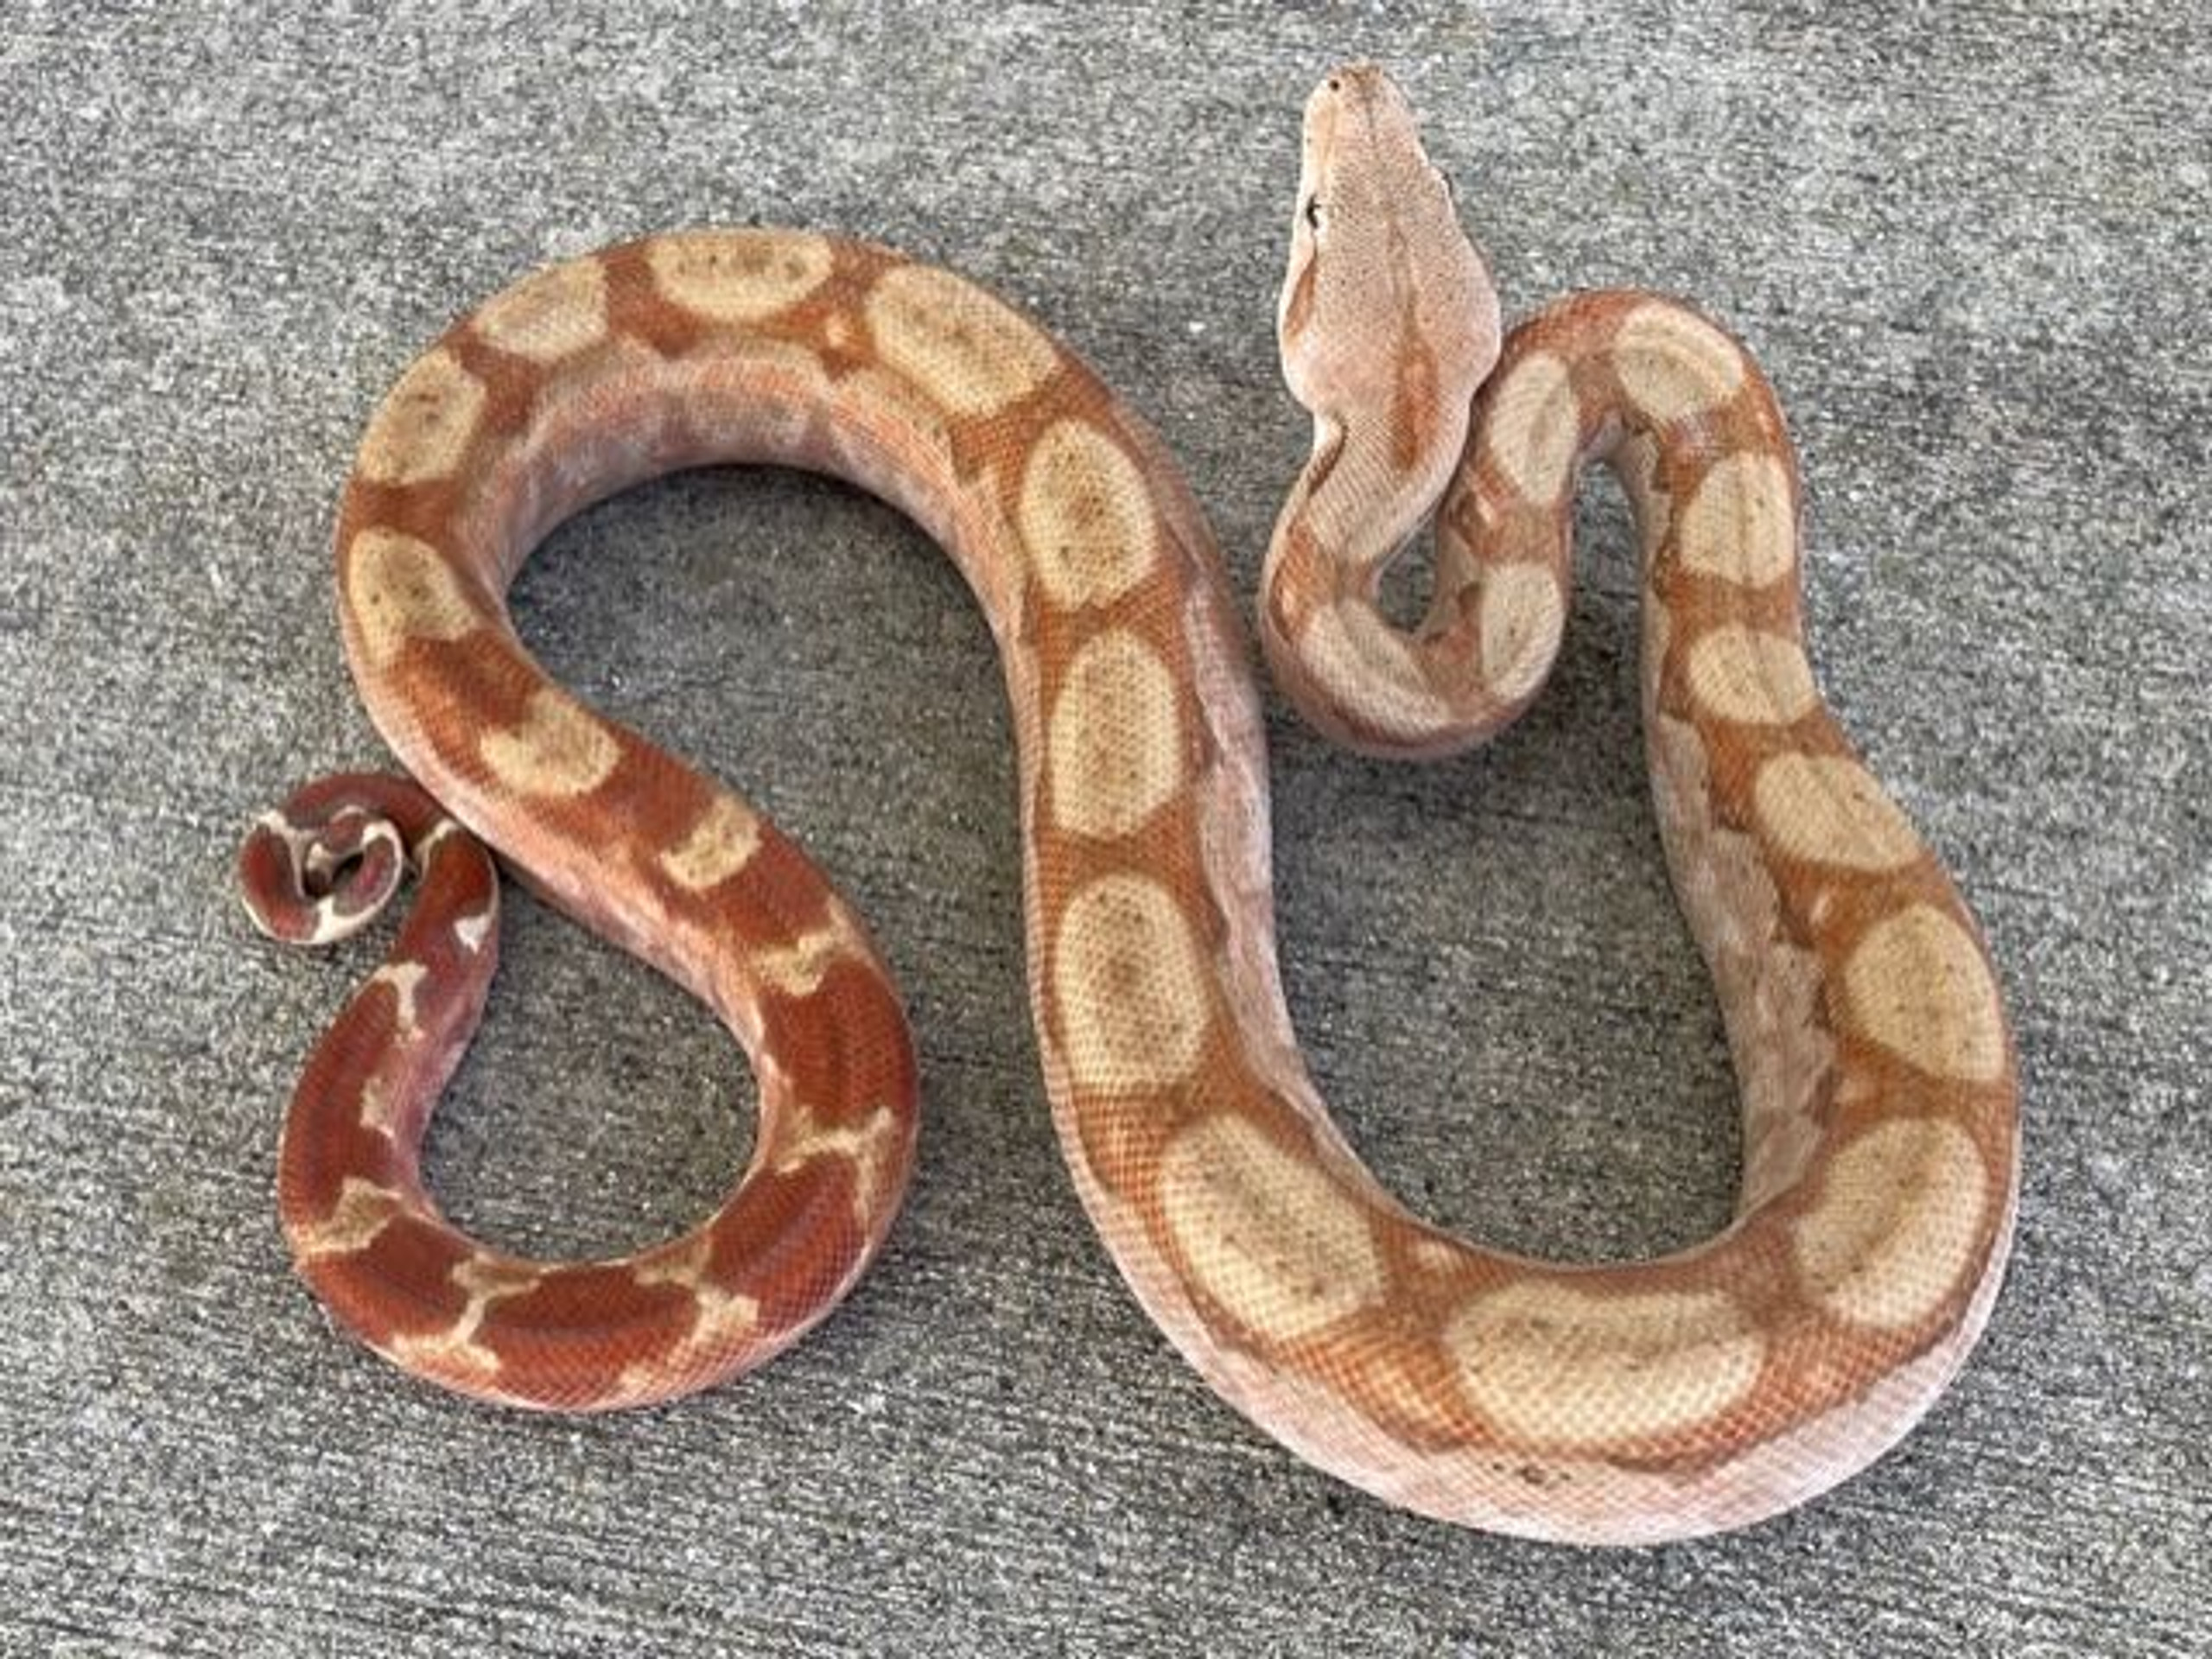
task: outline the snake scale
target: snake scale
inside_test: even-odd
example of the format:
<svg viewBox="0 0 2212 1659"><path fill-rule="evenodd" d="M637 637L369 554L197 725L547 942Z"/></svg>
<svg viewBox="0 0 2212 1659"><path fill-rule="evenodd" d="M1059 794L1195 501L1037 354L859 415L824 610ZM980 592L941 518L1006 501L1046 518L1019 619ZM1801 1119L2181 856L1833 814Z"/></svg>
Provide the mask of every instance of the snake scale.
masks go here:
<svg viewBox="0 0 2212 1659"><path fill-rule="evenodd" d="M414 778L326 779L264 819L241 855L248 906L273 934L320 943L360 926L413 866L421 890L386 962L347 1005L307 1065L280 1147L280 1214L301 1271L347 1328L410 1372L493 1402L576 1411L663 1401L758 1365L824 1316L880 1248L912 1167L917 1067L897 993L861 924L802 852L740 798L582 703L543 672L514 634L504 595L534 544L587 503L681 467L768 462L833 474L904 508L950 553L982 603L1001 652L1017 734L1029 977L1046 1091L1077 1193L1138 1300L1224 1398L1310 1461L1399 1505L1470 1525L1572 1542L1647 1542L1745 1525L1829 1488L1894 1444L1948 1384L1986 1322L2006 1256L2018 1182L2014 1055L1985 946L1946 873L1853 752L1816 690L1802 639L1796 467L1773 394L1744 349L1693 309L1644 291L1590 292L1550 305L1499 340L1497 299L1400 96L1378 70L1352 66L1313 92L1280 327L1286 373L1316 433L1268 553L1259 637L1280 685L1319 728L1364 751L1420 755L1459 751L1512 721L1543 684L1566 618L1572 501L1586 464L1607 462L1630 496L1643 541L1642 699L1653 795L1672 878L1714 983L1741 1086L1745 1165L1738 1214L1718 1237L1660 1260L1569 1268L1498 1253L1433 1229L1382 1191L1334 1128L1299 1058L1275 966L1265 747L1249 659L1210 531L1170 456L1130 409L1039 325L963 278L857 240L769 229L663 234L538 271L463 317L408 369L371 420L344 494L335 542L344 644L369 714ZM733 1028L758 1071L760 1120L752 1162L717 1213L687 1235L614 1262L541 1263L486 1249L444 1222L420 1179L422 1130L479 1017L497 950L497 877L480 836L554 905L688 987ZM1437 582L1426 619L1401 630L1377 608L1382 569L1433 518Z"/></svg>

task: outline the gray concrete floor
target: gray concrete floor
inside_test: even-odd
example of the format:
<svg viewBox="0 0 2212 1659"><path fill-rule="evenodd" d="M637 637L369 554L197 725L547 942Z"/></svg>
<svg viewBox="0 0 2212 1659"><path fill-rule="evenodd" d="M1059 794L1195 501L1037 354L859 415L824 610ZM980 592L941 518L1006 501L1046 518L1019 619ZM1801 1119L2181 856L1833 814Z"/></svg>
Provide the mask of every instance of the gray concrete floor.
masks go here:
<svg viewBox="0 0 2212 1659"><path fill-rule="evenodd" d="M10 1653L1465 1652L2168 1654L2204 1651L2211 1490L2205 995L2212 873L2206 709L2212 15L2204 5L1591 5L639 7L182 5L132 10L12 0L0 23L0 1649ZM1995 944L2025 1068L2028 1165L2016 1267L1972 1369L1904 1449L1821 1503L1743 1536L1638 1554L1580 1554L1465 1534L1395 1513L1303 1467L1212 1399L1135 1309L1079 1213L1048 1129L1023 1000L1008 733L985 631L947 564L887 509L808 479L708 474L639 489L556 534L518 589L523 632L568 683L754 794L814 846L874 920L918 1017L929 1119L917 1191L877 1271L817 1337L758 1376L673 1408L587 1423L518 1419L439 1396L340 1341L289 1273L270 1210L273 1139L295 1066L365 959L294 959L250 937L227 890L234 835L296 779L379 756L339 658L325 550L338 480L373 401L447 318L546 258L661 226L754 220L837 226L952 263L1033 307L1147 410L1192 473L1244 588L1306 436L1273 366L1271 315L1304 90L1334 59L1374 54L1407 84L1516 314L1572 286L1641 283L1692 294L1752 342L1780 385L1805 454L1815 658L1832 701L1955 870ZM1731 1086L1717 1020L1660 871L1634 728L1632 574L1618 501L1593 489L1573 630L1559 680L1529 722L1484 754L1420 773L1338 757L1271 708L1287 983L1313 1065L1355 1141L1411 1203L1497 1243L1581 1256L1671 1248L1719 1224L1733 1183ZM743 1154L750 1082L709 1019L648 974L521 902L489 1028L431 1137L435 1185L461 1220L517 1249L605 1252L671 1232L710 1205Z"/></svg>

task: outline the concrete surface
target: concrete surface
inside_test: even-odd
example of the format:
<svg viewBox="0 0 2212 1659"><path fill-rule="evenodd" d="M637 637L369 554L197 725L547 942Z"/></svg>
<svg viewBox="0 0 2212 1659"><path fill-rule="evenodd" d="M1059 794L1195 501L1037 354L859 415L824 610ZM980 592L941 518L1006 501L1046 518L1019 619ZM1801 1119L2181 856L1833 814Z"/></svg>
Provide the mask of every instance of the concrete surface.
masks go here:
<svg viewBox="0 0 2212 1659"><path fill-rule="evenodd" d="M2207 728L2212 13L2204 4L1088 6L101 6L10 1L0 12L0 1649L27 1654L1053 1652L2202 1653L2212 1488L2206 1017L2212 856ZM308 962L251 938L226 886L235 834L297 778L378 756L339 658L325 550L335 487L374 399L447 318L547 257L665 226L764 219L864 232L955 264L1035 308L1135 396L1191 468L1244 586L1306 437L1273 366L1271 315L1306 86L1336 58L1375 54L1400 73L1518 312L1570 286L1635 282L1689 292L1754 342L1792 410L1809 483L1815 658L1832 700L1954 869L1995 942L2025 1066L2028 1166L2016 1268L1972 1369L1904 1449L1824 1502L1740 1537L1640 1554L1580 1554L1460 1533L1393 1512L1304 1468L1214 1401L1139 1314L1082 1219L1048 1130L1022 995L1010 753L986 632L945 563L887 510L807 479L701 474L639 490L556 534L519 588L522 629L568 683L753 791L816 848L874 922L918 1016L930 1115L918 1190L877 1272L815 1338L756 1378L669 1410L582 1423L502 1416L417 1387L334 1336L289 1271L271 1216L272 1146L294 1067L366 957ZM1633 725L1631 576L1617 498L1590 492L1585 588L1559 681L1525 727L1482 756L1420 773L1340 759L1273 710L1287 982L1313 1063L1355 1141L1411 1202L1498 1243L1586 1256L1674 1247L1719 1224L1733 1182L1731 1087L1716 1018L1660 872ZM741 1158L750 1083L710 1020L646 973L522 903L489 1030L432 1137L435 1185L463 1223L526 1250L604 1252L671 1232L709 1205Z"/></svg>

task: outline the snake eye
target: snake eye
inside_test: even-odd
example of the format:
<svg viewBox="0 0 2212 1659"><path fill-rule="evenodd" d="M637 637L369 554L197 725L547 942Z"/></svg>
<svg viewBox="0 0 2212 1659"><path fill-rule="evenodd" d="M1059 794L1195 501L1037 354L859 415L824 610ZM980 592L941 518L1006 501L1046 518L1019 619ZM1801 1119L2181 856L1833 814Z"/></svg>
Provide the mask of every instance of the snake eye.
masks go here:
<svg viewBox="0 0 2212 1659"><path fill-rule="evenodd" d="M1303 211L1308 227L1317 231L1321 227L1322 210L1319 197L1316 195L1307 199Z"/></svg>

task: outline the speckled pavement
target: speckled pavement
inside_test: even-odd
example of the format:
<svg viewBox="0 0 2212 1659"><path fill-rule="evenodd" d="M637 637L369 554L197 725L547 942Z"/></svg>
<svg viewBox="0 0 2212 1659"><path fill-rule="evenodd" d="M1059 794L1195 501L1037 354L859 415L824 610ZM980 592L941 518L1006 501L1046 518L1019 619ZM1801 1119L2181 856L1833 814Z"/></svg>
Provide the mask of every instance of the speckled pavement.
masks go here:
<svg viewBox="0 0 2212 1659"><path fill-rule="evenodd" d="M2204 1101L2212 951L2208 230L2212 219L2212 8L1962 6L652 6L109 7L13 1L0 30L0 1653L32 1655L1090 1653L2197 1654L2212 1643L2212 1136ZM334 1335L287 1268L270 1195L276 1121L297 1062L367 957L283 955L250 934L226 885L235 836L298 778L380 756L340 660L326 549L337 484L375 399L448 318L544 259L664 226L752 221L834 226L957 265L1039 314L1150 416L1192 474L1244 594L1307 433L1274 366L1273 310L1307 85L1349 56L1380 57L1406 86L1516 315L1571 287L1637 283L1688 294L1749 340L1779 386L1803 454L1813 653L1830 701L1954 872L1991 936L2021 1046L2027 1180L2012 1275L1969 1370L1904 1447L1827 1498L1743 1535L1643 1552L1586 1554L1463 1533L1395 1512L1304 1467L1213 1399L1141 1315L1083 1219L1048 1128L1022 989L1012 752L989 641L950 565L889 509L812 479L717 471L636 490L556 533L517 588L521 632L568 684L752 793L814 848L872 920L917 1019L928 1115L917 1189L878 1268L822 1331L756 1376L671 1408L582 1422L500 1414L416 1386ZM1633 569L1618 494L1587 492L1581 589L1558 679L1523 727L1476 757L1415 772L1338 756L1269 702L1287 984L1313 1069L1356 1145L1418 1209L1502 1245L1580 1257L1668 1249L1722 1224L1735 1179L1732 1087L1717 1016L1662 874L1635 726ZM525 1251L607 1252L672 1232L709 1207L744 1156L752 1084L728 1038L682 995L517 894L490 1024L431 1136L433 1184L461 1223Z"/></svg>

